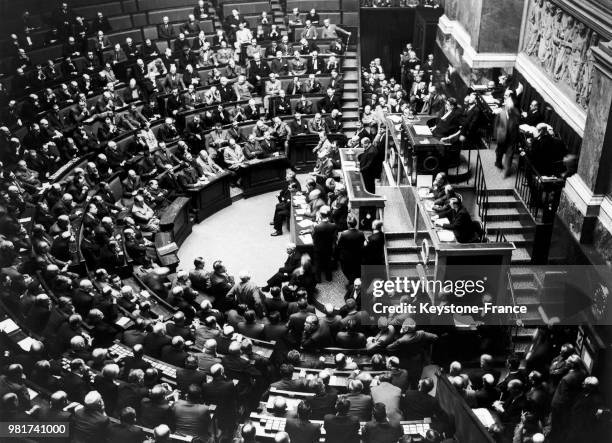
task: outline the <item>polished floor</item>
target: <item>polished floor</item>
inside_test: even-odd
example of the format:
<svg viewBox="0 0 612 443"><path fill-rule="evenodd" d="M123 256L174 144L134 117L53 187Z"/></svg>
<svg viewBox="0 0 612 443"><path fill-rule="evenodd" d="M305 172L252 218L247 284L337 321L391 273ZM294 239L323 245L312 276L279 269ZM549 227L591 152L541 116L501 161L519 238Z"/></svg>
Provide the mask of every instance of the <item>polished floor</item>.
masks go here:
<svg viewBox="0 0 612 443"><path fill-rule="evenodd" d="M260 286L264 286L267 280L283 263L286 257L286 246L290 241L290 234L285 228L284 235L275 237L269 236L273 229L269 224L272 219L277 192L271 192L250 198L237 200L233 204L194 226L191 234L183 243L178 253L180 261L179 269L190 270L195 257L203 257L206 261L206 266L209 270L215 260L222 260L231 275L237 276L243 270L249 271L254 282ZM318 285L320 292L319 301L339 306L343 301L346 281L341 272L336 271L332 282L325 282Z"/></svg>

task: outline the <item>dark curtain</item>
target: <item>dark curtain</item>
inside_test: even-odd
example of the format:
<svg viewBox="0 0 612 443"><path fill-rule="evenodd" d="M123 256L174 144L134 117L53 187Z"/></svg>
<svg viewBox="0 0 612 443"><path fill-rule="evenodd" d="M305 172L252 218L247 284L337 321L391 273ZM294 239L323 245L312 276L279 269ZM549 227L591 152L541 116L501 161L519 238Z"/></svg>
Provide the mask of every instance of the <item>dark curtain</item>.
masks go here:
<svg viewBox="0 0 612 443"><path fill-rule="evenodd" d="M377 57L381 57L381 62L387 76L400 80L400 53L407 42L414 42L415 9L411 8L391 8L369 9L363 8L360 13L361 59L363 67L367 69L371 60Z"/></svg>

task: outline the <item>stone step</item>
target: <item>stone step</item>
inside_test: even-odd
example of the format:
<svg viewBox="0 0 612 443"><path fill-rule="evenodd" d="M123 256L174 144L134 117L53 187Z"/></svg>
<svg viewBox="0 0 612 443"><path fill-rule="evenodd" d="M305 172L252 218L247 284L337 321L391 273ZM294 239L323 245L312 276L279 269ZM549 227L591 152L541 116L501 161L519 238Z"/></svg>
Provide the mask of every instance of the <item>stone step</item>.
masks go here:
<svg viewBox="0 0 612 443"><path fill-rule="evenodd" d="M520 200L513 195L490 195L489 194L488 199L489 204L498 203L514 203L519 202L520 204Z"/></svg>
<svg viewBox="0 0 612 443"><path fill-rule="evenodd" d="M352 135L356 135L354 134L359 130L360 126L359 122L354 121L352 120L348 120L350 121L343 122L343 130L345 133L349 131L353 133Z"/></svg>
<svg viewBox="0 0 612 443"><path fill-rule="evenodd" d="M418 254L413 252L404 252L391 250L391 251L388 250L387 258L389 263L400 264L411 264L415 265L420 262L420 258Z"/></svg>
<svg viewBox="0 0 612 443"><path fill-rule="evenodd" d="M486 193L490 196L494 195L497 196L506 195L510 195L515 196L515 194L514 189L502 188L498 188L494 189L488 189Z"/></svg>
<svg viewBox="0 0 612 443"><path fill-rule="evenodd" d="M344 129L343 127L343 132L348 139L349 137L349 139L356 135L357 131L355 130L348 129L345 127Z"/></svg>
<svg viewBox="0 0 612 443"><path fill-rule="evenodd" d="M419 248L412 237L402 236L399 235L395 237L386 237L386 245L387 249L411 249L415 250Z"/></svg>
<svg viewBox="0 0 612 443"><path fill-rule="evenodd" d="M343 79L345 80L345 84L348 81L357 81L358 79L358 75L356 72L352 71L348 72L345 72L343 76Z"/></svg>
<svg viewBox="0 0 612 443"><path fill-rule="evenodd" d="M415 266L406 265L402 264L395 264L389 263L389 273L388 278L391 279L398 277L419 278L419 276Z"/></svg>
<svg viewBox="0 0 612 443"><path fill-rule="evenodd" d="M523 214L515 207L510 207L508 208L489 208L487 212L487 221L492 221L515 220L519 220Z"/></svg>
<svg viewBox="0 0 612 443"><path fill-rule="evenodd" d="M496 230L501 230L502 232L521 233L525 231L530 231L531 227L524 225L518 220L507 220L502 221L495 221L487 222L487 229L492 233Z"/></svg>
<svg viewBox="0 0 612 443"><path fill-rule="evenodd" d="M508 233L509 234L504 234L508 242L514 242L516 246L524 246L532 243L533 239L531 235ZM494 232L488 236L490 241L495 241L496 237Z"/></svg>
<svg viewBox="0 0 612 443"><path fill-rule="evenodd" d="M343 93L344 92L353 92L357 94L358 94L358 86L356 81L353 83L346 83L345 81Z"/></svg>
<svg viewBox="0 0 612 443"><path fill-rule="evenodd" d="M344 112L343 110L343 114L342 116L343 120L359 120L359 113L355 111L348 111Z"/></svg>
<svg viewBox="0 0 612 443"><path fill-rule="evenodd" d="M348 91L345 89L342 95L342 99L345 100L353 100L357 101L358 99L358 93L356 92Z"/></svg>
<svg viewBox="0 0 612 443"><path fill-rule="evenodd" d="M526 248L518 248L512 251L511 263L514 264L527 264L531 262L531 257L529 253Z"/></svg>

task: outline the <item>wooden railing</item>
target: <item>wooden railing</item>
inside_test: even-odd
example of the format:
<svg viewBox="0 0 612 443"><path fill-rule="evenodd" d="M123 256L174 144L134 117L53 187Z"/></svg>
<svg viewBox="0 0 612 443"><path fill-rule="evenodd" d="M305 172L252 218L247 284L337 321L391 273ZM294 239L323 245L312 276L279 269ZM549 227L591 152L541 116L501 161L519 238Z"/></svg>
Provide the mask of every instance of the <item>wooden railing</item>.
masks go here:
<svg viewBox="0 0 612 443"><path fill-rule="evenodd" d="M479 151L477 150L476 165L473 178L474 180L473 187L478 207L478 214L482 224L483 231L486 232L487 217L489 204L488 193L485 177L482 161Z"/></svg>
<svg viewBox="0 0 612 443"><path fill-rule="evenodd" d="M543 177L532 164L527 155L521 154L519 158L519 164L515 184L515 190L522 199L526 207L537 223L549 224L553 222L554 218L559 202L562 189L564 185L564 179L549 177Z"/></svg>

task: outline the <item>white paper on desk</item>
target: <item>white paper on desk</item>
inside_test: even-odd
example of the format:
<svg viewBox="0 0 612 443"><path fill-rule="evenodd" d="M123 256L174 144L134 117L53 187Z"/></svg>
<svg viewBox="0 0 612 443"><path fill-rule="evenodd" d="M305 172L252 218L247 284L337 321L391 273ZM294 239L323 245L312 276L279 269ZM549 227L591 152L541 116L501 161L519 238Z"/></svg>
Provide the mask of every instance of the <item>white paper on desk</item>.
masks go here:
<svg viewBox="0 0 612 443"><path fill-rule="evenodd" d="M416 185L420 192L422 188L426 188L427 192L432 185L433 183L433 175L430 175L424 174L422 175L417 175L417 181Z"/></svg>
<svg viewBox="0 0 612 443"><path fill-rule="evenodd" d="M116 321L116 324L121 327L123 327L127 325L129 323L130 319L130 318L124 316L122 317Z"/></svg>
<svg viewBox="0 0 612 443"><path fill-rule="evenodd" d="M26 217L24 218L18 219L18 222L22 224L27 223L31 221L31 217Z"/></svg>
<svg viewBox="0 0 612 443"><path fill-rule="evenodd" d="M442 224L449 224L450 222L448 218L440 218L437 220L438 224L444 225Z"/></svg>
<svg viewBox="0 0 612 443"><path fill-rule="evenodd" d="M35 340L30 337L27 337L17 343L24 351L29 352L30 349Z"/></svg>
<svg viewBox="0 0 612 443"><path fill-rule="evenodd" d="M480 420L484 427L488 428L492 425L495 424L495 421L489 410L488 410L484 408L474 408L472 410L476 417Z"/></svg>
<svg viewBox="0 0 612 443"><path fill-rule="evenodd" d="M312 234L303 234L303 235L299 235L300 240L305 244L308 245L313 244Z"/></svg>
<svg viewBox="0 0 612 443"><path fill-rule="evenodd" d="M413 125L414 130L416 134L416 135L423 136L430 136L432 135L431 130L427 125Z"/></svg>
<svg viewBox="0 0 612 443"><path fill-rule="evenodd" d="M307 228L313 225L314 223L309 219L304 219L300 221L299 220L298 225L303 228Z"/></svg>
<svg viewBox="0 0 612 443"><path fill-rule="evenodd" d="M11 319L9 318L1 322L0 323L0 331L7 333L5 334L9 334L19 329L18 325Z"/></svg>
<svg viewBox="0 0 612 443"><path fill-rule="evenodd" d="M440 230L442 231L438 231L438 237L440 241L445 242L450 242L457 241L453 232L449 230Z"/></svg>
<svg viewBox="0 0 612 443"><path fill-rule="evenodd" d="M301 215L306 215L309 211L306 209L299 208L297 209L296 210L296 214Z"/></svg>
<svg viewBox="0 0 612 443"><path fill-rule="evenodd" d="M432 200L428 200L424 202L425 208L428 211L433 211L434 202Z"/></svg>

